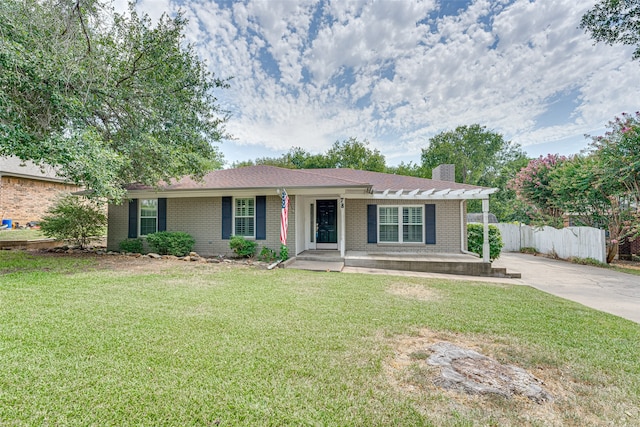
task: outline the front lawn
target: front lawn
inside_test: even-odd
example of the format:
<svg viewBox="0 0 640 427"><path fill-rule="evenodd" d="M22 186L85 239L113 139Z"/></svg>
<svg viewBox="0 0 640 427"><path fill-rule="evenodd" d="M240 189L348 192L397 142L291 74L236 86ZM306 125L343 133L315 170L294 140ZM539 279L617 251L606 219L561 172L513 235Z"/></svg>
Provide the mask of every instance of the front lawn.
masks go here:
<svg viewBox="0 0 640 427"><path fill-rule="evenodd" d="M14 229L8 230L0 230L0 240L13 240L17 241L24 240L30 240L43 239L48 238L38 229Z"/></svg>
<svg viewBox="0 0 640 427"><path fill-rule="evenodd" d="M640 419L640 325L539 292L529 287L387 276L308 272L278 269L270 271L220 265L139 260L146 263L158 262L158 270L117 268L117 262L106 267L96 258L83 259L32 255L4 250L0 254L0 425L198 425L207 426L360 425L636 425ZM393 363L405 341L425 339L444 339L476 349L502 362L520 366L543 380L555 400L541 405L520 397L512 400L486 396L464 396L438 388L412 364L402 370Z"/></svg>

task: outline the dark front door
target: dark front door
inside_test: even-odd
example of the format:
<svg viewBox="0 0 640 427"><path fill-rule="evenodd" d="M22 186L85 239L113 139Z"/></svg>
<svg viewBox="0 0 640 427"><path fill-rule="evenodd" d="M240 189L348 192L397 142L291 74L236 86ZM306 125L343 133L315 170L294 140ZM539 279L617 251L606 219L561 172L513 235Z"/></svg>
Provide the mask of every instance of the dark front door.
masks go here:
<svg viewBox="0 0 640 427"><path fill-rule="evenodd" d="M316 217L317 225L317 244L337 244L337 200L316 200L317 208Z"/></svg>

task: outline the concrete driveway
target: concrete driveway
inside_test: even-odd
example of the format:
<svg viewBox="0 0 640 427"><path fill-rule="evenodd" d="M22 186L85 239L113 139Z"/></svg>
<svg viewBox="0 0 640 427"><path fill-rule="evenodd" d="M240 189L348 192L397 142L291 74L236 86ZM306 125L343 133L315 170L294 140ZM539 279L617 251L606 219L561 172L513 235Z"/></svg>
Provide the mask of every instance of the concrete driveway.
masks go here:
<svg viewBox="0 0 640 427"><path fill-rule="evenodd" d="M510 272L518 272L522 273L522 279L507 280L511 283L519 283L529 285L545 292L580 303L586 306L609 313L640 323L640 276L632 275L601 268L574 264L567 262L518 253L503 253L499 259L492 264L496 267L505 267Z"/></svg>

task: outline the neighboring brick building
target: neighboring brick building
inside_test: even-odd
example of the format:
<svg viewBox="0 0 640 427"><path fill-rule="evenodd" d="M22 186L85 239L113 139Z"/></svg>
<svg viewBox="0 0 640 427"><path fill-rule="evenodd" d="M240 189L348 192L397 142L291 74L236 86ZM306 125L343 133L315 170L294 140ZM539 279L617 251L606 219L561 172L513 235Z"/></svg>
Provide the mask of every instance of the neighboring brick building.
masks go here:
<svg viewBox="0 0 640 427"><path fill-rule="evenodd" d="M30 221L39 221L45 213L52 205L60 194L80 190L78 186L66 183L64 179L57 176L51 167L41 168L30 162L23 162L15 157L0 157L0 219L10 219L14 226L18 224L23 225Z"/></svg>

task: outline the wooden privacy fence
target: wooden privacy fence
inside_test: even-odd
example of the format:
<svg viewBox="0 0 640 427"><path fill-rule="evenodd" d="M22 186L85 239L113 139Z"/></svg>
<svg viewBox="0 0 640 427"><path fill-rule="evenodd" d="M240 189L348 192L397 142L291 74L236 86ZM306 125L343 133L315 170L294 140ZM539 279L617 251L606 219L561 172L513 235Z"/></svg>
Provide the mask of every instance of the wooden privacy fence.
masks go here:
<svg viewBox="0 0 640 427"><path fill-rule="evenodd" d="M604 230L588 227L567 227L559 230L549 226L539 227L533 227L526 225L500 223L496 224L500 230L504 246L502 250L506 252L516 252L523 248L534 248L539 252L545 254L556 254L560 258L566 259L574 257L581 258L591 258L604 263L606 262L606 247Z"/></svg>

